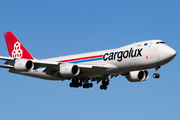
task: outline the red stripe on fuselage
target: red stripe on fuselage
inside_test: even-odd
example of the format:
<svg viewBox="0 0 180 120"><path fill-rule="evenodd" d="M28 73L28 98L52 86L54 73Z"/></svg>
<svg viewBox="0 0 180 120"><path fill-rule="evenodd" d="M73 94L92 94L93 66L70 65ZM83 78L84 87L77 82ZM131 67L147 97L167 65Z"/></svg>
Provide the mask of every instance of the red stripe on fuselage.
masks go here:
<svg viewBox="0 0 180 120"><path fill-rule="evenodd" d="M96 58L103 57L103 55L99 55L95 56L92 56L79 58L72 59L57 61L60 62L69 62L81 60L90 59Z"/></svg>

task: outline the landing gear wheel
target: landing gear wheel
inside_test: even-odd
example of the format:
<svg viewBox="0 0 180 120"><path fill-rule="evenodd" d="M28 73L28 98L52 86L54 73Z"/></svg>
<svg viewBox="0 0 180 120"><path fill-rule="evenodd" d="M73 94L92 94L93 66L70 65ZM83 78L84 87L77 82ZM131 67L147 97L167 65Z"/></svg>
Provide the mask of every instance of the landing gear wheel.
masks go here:
<svg viewBox="0 0 180 120"><path fill-rule="evenodd" d="M158 74L158 68L159 70L160 66L156 66L155 69L156 73L153 74L154 79L155 78L159 78L160 76L159 72Z"/></svg>
<svg viewBox="0 0 180 120"><path fill-rule="evenodd" d="M108 89L107 88L107 86L104 86L104 90Z"/></svg>
<svg viewBox="0 0 180 120"><path fill-rule="evenodd" d="M109 85L109 81L108 80L104 80L103 79L102 84L100 87L101 90L106 90L108 85Z"/></svg>
<svg viewBox="0 0 180 120"><path fill-rule="evenodd" d="M83 88L86 88L86 84L83 84Z"/></svg>
<svg viewBox="0 0 180 120"><path fill-rule="evenodd" d="M93 87L93 84L91 83L89 83L89 87Z"/></svg>
<svg viewBox="0 0 180 120"><path fill-rule="evenodd" d="M159 78L160 76L160 74L156 73L154 73L153 76L155 78Z"/></svg>
<svg viewBox="0 0 180 120"><path fill-rule="evenodd" d="M105 85L101 85L100 88L102 90L106 90L107 88L107 86Z"/></svg>
<svg viewBox="0 0 180 120"><path fill-rule="evenodd" d="M88 90L89 86L89 83L85 83L87 84L83 84L83 88L87 88Z"/></svg>
<svg viewBox="0 0 180 120"><path fill-rule="evenodd" d="M71 83L68 85L71 87L77 88L82 86L82 81L77 78L73 78Z"/></svg>
<svg viewBox="0 0 180 120"><path fill-rule="evenodd" d="M92 88L93 86L93 84L91 83L85 83L84 85L83 83L83 88Z"/></svg>

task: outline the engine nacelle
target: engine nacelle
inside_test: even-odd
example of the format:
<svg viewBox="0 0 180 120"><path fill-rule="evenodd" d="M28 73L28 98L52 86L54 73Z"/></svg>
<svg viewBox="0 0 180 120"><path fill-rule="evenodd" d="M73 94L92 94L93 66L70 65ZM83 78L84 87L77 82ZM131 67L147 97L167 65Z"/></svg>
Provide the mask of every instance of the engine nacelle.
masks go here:
<svg viewBox="0 0 180 120"><path fill-rule="evenodd" d="M17 60L19 59L15 60L14 69L20 71L25 71L32 70L34 67L34 63L30 60Z"/></svg>
<svg viewBox="0 0 180 120"><path fill-rule="evenodd" d="M149 77L149 72L145 70L141 70L143 71L135 71L129 72L129 74L125 77L129 80L127 81L134 82L139 82L147 80Z"/></svg>
<svg viewBox="0 0 180 120"><path fill-rule="evenodd" d="M80 72L80 68L76 65L68 63L64 64L60 64L60 73L64 78L77 76Z"/></svg>

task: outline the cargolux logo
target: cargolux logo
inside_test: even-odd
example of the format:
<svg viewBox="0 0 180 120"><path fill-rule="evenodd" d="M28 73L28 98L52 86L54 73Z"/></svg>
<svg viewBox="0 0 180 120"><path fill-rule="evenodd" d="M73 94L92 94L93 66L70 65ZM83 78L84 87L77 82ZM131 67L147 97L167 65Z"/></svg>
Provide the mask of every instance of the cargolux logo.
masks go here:
<svg viewBox="0 0 180 120"><path fill-rule="evenodd" d="M23 54L23 52L20 47L21 45L21 43L17 42L14 44L14 50L12 52L12 57L17 58L21 58Z"/></svg>
<svg viewBox="0 0 180 120"><path fill-rule="evenodd" d="M141 51L142 53L143 48L139 49L135 49L135 51L132 47L130 50L122 51L115 52L107 53L104 54L103 59L105 61L109 60L109 61L118 59L116 60L119 62L120 62L124 59L128 58L139 57L140 56L141 57L142 56Z"/></svg>

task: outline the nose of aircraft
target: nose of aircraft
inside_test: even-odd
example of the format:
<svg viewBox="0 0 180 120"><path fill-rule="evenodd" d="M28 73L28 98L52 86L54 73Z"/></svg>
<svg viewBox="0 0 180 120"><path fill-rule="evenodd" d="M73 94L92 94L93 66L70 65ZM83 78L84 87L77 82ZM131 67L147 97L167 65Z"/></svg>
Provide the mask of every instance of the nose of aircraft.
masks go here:
<svg viewBox="0 0 180 120"><path fill-rule="evenodd" d="M170 48L169 51L169 57L170 55L173 59L175 57L177 53L176 52L173 48Z"/></svg>
<svg viewBox="0 0 180 120"><path fill-rule="evenodd" d="M159 55L160 59L164 60L169 62L170 61L175 57L177 53L176 52L174 49L168 46L163 46L159 48Z"/></svg>

